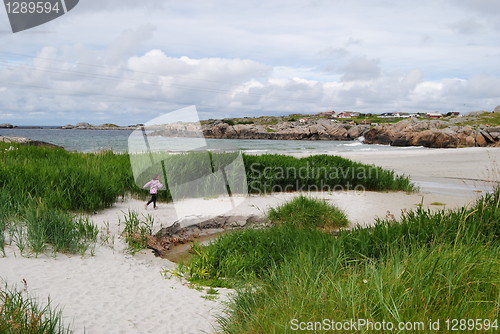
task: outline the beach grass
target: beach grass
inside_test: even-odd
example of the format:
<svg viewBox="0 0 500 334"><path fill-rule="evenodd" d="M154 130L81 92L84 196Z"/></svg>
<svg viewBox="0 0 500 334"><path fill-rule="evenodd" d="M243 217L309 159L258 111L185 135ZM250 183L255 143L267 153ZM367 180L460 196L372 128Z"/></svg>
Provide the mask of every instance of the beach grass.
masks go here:
<svg viewBox="0 0 500 334"><path fill-rule="evenodd" d="M441 330L445 328L445 319L486 319L491 323L498 322L500 259L500 246L486 247L482 245L442 245L435 247L421 247L408 251L401 249L393 252L390 257L382 261L369 259L359 260L356 264L346 265L341 257L333 256L330 261L319 260L307 253L300 254L275 270L255 290L241 290L224 316L219 318L222 333L293 333L297 332L332 333L332 321L340 323L366 319L373 323L393 323L397 331L400 322L408 326L406 332L434 332L429 329L429 321L440 321ZM371 333L392 331L374 330L366 326L358 326L341 332ZM298 331L299 327L310 331Z"/></svg>
<svg viewBox="0 0 500 334"><path fill-rule="evenodd" d="M491 194L487 194L470 207L449 211L442 210L437 212L421 209L407 213L399 220L378 220L374 228L360 228L349 231L342 231L336 236L313 229L298 228L291 225L279 225L266 230L234 232L222 236L208 246L197 246L186 273L196 281L200 279L206 284L239 287L239 292L228 308L225 316L219 319L222 333L291 333L296 331L297 326L329 319L341 322L353 319L368 319L374 322L412 322L417 326L428 326L429 319L440 320L443 329L445 319L487 319L490 323L500 325L500 187ZM331 332L323 328L315 328L313 332L322 333ZM362 327L357 333L374 332ZM250 287L241 282L252 283Z"/></svg>
<svg viewBox="0 0 500 334"><path fill-rule="evenodd" d="M116 201L117 197L132 193L144 199L148 195L147 190L141 189L142 185L151 179L152 175L161 171L159 160L169 168L176 171L176 180L165 180L168 186L175 186L205 177L204 182L199 182L195 193L203 197L206 192L209 196L214 184L222 175L208 175L225 167L225 177L230 185L240 185L242 176L247 178L248 189L249 193L262 193L282 191L354 190L397 190L410 191L414 189L408 177L395 175L394 172L370 165L365 165L336 156L320 155L300 159L282 155L243 156L244 167L246 175L240 175L230 164L238 156L233 153L194 152L186 154L167 154L157 153L157 157L152 158L156 163L143 170L143 174L134 179L129 154L115 154L111 152L87 153L68 152L62 149L37 147L13 144L14 150L5 149L8 145L0 142L0 187L6 191L18 207L26 207L32 200L41 199L48 206L65 210L90 212L109 207ZM159 200L172 200L168 188L159 193ZM148 159L142 159L149 163L151 155L143 155Z"/></svg>
<svg viewBox="0 0 500 334"><path fill-rule="evenodd" d="M289 224L298 228L318 228L324 230L331 231L339 228L348 226L349 222L345 213L336 206L328 204L325 200L312 198L301 195L292 200L275 208L271 208L268 213L269 219L275 224Z"/></svg>
<svg viewBox="0 0 500 334"><path fill-rule="evenodd" d="M148 236L153 235L154 217L150 215L144 216L141 218L137 212L129 210L125 216L123 222L125 226L122 233L128 245L128 250L132 255L146 248L148 244ZM120 224L122 223L120 220Z"/></svg>
<svg viewBox="0 0 500 334"><path fill-rule="evenodd" d="M33 298L28 296L26 292L2 286L0 289L0 333L21 334L68 334L73 333L69 326L64 326L63 321L62 313L58 308L51 305L49 301L45 306L41 306L38 301Z"/></svg>
<svg viewBox="0 0 500 334"><path fill-rule="evenodd" d="M190 196L194 193L203 198L210 198L227 191L225 186L217 188L214 184L230 184L232 193L246 192L257 194L288 191L386 190L397 190L410 191L414 189L408 178L374 166L360 164L338 157L325 155L315 156L300 159L284 155L240 156L236 153L193 152L185 154L171 154L159 153L145 155L141 161L147 164L141 167L142 175L134 177L131 159L136 158L125 154L115 154L109 151L94 153L69 152L62 149L0 143L0 253L4 255L4 243L7 235L11 235L10 240L23 249L29 248L36 254L45 250L49 244L55 251L80 252L94 240L90 237L94 230L90 222L64 214L70 212L76 216L111 207L119 197L130 195L145 199L149 192L141 187L153 176L165 168L176 171L176 179L162 181L168 186L158 193L158 200L163 201L172 201L171 187L180 196ZM241 158L241 165L232 163ZM243 176L239 167L245 168ZM150 167L146 165L156 160ZM68 239L66 244L61 239ZM71 233L68 228L75 229Z"/></svg>
<svg viewBox="0 0 500 334"><path fill-rule="evenodd" d="M299 196L294 199L269 211L268 216L273 226L268 229L255 230L251 229L223 234L217 238L215 242L206 246L194 245L192 249L193 256L187 266L181 266L181 270L185 271L193 282L219 286L231 286L260 279L267 275L271 269L289 260L301 252L315 253L319 256L331 247L331 235L323 232L345 227L349 223L344 213L336 207L328 204L324 200L310 198L303 196Z"/></svg>
<svg viewBox="0 0 500 334"><path fill-rule="evenodd" d="M75 217L69 213L61 210L46 207L43 203L35 206L31 206L27 214L25 221L27 239L29 247L36 255L45 252L49 245L53 252L76 253L85 254L89 248L96 245L98 232L98 228L85 217Z"/></svg>
<svg viewBox="0 0 500 334"><path fill-rule="evenodd" d="M244 163L247 170L247 180L250 193L286 192L293 191L337 191L356 190L363 191L367 190L378 191L414 191L415 188L408 177L396 175L393 171L383 169L375 166L358 163L338 156L322 155L316 155L303 158L297 158L290 156L269 154L267 155L243 155Z"/></svg>

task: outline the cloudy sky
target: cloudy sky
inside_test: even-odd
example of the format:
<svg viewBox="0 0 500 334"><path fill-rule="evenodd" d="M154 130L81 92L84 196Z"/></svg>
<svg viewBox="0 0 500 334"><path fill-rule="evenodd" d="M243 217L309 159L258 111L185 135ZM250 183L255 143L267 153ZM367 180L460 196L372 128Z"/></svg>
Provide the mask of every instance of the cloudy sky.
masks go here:
<svg viewBox="0 0 500 334"><path fill-rule="evenodd" d="M250 2L222 0L81 0L77 7L60 18L29 30L12 34L5 9L0 8L0 123L58 125L83 121L97 124L111 122L122 125L143 123L159 115L194 104L203 118L270 115L351 110L376 113L392 111L414 112L491 110L500 103L500 0L349 0L271 0Z"/></svg>

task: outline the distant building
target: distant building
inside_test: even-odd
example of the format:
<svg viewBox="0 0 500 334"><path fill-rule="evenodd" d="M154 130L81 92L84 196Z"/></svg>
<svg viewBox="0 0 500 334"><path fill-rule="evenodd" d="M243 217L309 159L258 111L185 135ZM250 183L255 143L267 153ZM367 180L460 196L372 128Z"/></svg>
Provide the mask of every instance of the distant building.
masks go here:
<svg viewBox="0 0 500 334"><path fill-rule="evenodd" d="M336 118L340 118L344 119L351 118L352 116L352 114L348 112L343 112L338 114L337 113Z"/></svg>
<svg viewBox="0 0 500 334"><path fill-rule="evenodd" d="M337 114L336 113L335 111L329 111L327 112L322 112L318 114L318 116L331 117L332 117Z"/></svg>
<svg viewBox="0 0 500 334"><path fill-rule="evenodd" d="M440 113L428 113L425 115L429 118L440 118L444 116Z"/></svg>
<svg viewBox="0 0 500 334"><path fill-rule="evenodd" d="M378 116L380 118L389 118L400 117L400 114L399 113L385 112L387 113L383 113Z"/></svg>

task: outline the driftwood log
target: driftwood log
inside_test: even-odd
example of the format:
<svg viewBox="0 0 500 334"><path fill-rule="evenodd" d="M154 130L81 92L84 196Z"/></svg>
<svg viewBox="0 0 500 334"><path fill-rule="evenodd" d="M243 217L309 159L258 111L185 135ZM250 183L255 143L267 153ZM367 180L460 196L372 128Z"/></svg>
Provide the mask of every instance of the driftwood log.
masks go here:
<svg viewBox="0 0 500 334"><path fill-rule="evenodd" d="M267 218L255 215L249 216L221 216L205 219L199 217L187 218L174 222L171 226L163 228L154 235L148 237L148 248L152 250L156 256L165 257L169 249L173 246L190 242L200 237L230 230L244 229L249 228L260 228L270 226ZM196 223L192 222L199 221Z"/></svg>

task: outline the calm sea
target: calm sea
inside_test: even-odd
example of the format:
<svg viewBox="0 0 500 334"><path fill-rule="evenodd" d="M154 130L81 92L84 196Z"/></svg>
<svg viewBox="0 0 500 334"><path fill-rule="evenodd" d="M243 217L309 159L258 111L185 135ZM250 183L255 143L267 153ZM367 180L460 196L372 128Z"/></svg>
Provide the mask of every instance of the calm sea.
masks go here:
<svg viewBox="0 0 500 334"><path fill-rule="evenodd" d="M212 150L237 149L249 153L301 153L308 152L317 154L322 153L375 151L396 150L417 150L423 148L417 147L402 147L398 148L384 145L370 145L357 141L318 141L296 140L254 140L232 139L206 139L207 148ZM0 136L18 136L51 143L61 146L70 151L89 152L94 152L102 150L111 150L118 153L129 152L128 139L132 132L127 130L81 130L44 128L42 129L0 129ZM174 148L176 150L186 145L187 138L170 138L162 143L166 149ZM160 137L148 137L152 140L160 140Z"/></svg>

